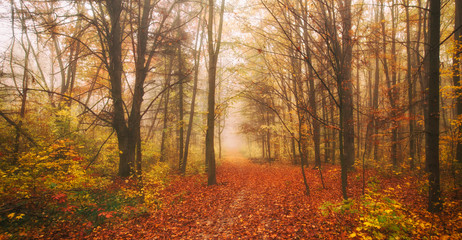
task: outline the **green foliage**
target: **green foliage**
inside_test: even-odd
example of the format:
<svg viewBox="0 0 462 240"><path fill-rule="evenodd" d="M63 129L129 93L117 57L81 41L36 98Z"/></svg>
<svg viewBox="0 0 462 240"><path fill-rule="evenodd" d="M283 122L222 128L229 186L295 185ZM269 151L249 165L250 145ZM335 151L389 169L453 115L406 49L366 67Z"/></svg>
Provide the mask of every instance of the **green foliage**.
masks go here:
<svg viewBox="0 0 462 240"><path fill-rule="evenodd" d="M332 209L334 208L335 204L333 204L333 203L329 201L324 201L326 202L323 202L321 206L318 208L321 210L321 214L325 217L329 216L329 213L330 215Z"/></svg>
<svg viewBox="0 0 462 240"><path fill-rule="evenodd" d="M403 206L394 200L387 197L380 198L378 195L374 195L366 194L361 200L359 208L360 213L359 226L355 228L355 233L363 238L382 239L410 239L412 232L414 228L413 221L405 215Z"/></svg>
<svg viewBox="0 0 462 240"><path fill-rule="evenodd" d="M62 108L48 123L39 118L31 122L27 131L31 133L38 142L39 147L31 148L23 144L16 161L11 161L13 157L13 151L10 144L16 136L14 128L10 127L0 128L5 133L0 136L0 203L0 237L20 238L44 235L48 236L54 232L60 232L64 234L70 234L77 229L88 233L102 224L120 219L128 219L162 207L161 194L168 179L168 167L165 163L152 165L156 159L155 151L146 158L150 161L145 164L153 166L143 173L143 181L136 179L123 180L115 178L118 162L118 151L116 137L113 135L96 156L97 150L110 134L106 131L92 129L84 134L72 130L75 126L76 122L68 108Z"/></svg>
<svg viewBox="0 0 462 240"><path fill-rule="evenodd" d="M380 183L379 179L378 179L374 176L373 176L369 178L367 182L367 187L370 191L374 192L378 191L380 187Z"/></svg>
<svg viewBox="0 0 462 240"><path fill-rule="evenodd" d="M332 203L329 201L324 202L319 208L320 209L323 216L327 216L331 213L344 214L352 214L357 213L357 210L353 208L355 205L355 201L351 199L347 200L345 200L338 204Z"/></svg>
<svg viewBox="0 0 462 240"><path fill-rule="evenodd" d="M149 209L153 210L158 209L162 207L161 195L161 191L165 188L166 184L168 181L168 174L170 169L166 163L159 163L155 165L148 171L143 175L144 183L141 191L144 197L145 206Z"/></svg>
<svg viewBox="0 0 462 240"><path fill-rule="evenodd" d="M203 161L192 159L192 161L189 161L187 170L186 174L189 175L202 174L206 172L205 165ZM217 164L219 164L218 162Z"/></svg>
<svg viewBox="0 0 462 240"><path fill-rule="evenodd" d="M421 225L426 225L420 220L413 220L408 214L405 207L394 199L377 194L370 191L358 200L345 200L340 203L332 203L328 201L324 202L319 208L324 217L331 215L340 215L347 219L352 223L355 223L350 235L351 238L359 237L362 239L411 239Z"/></svg>

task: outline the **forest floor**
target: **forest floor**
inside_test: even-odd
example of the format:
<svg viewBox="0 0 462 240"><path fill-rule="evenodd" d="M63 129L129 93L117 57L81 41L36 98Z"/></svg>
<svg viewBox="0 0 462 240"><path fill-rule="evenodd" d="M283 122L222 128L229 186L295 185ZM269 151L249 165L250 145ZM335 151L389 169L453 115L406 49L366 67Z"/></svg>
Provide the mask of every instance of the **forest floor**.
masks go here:
<svg viewBox="0 0 462 240"><path fill-rule="evenodd" d="M309 197L305 193L300 167L293 166L258 164L251 163L244 159L231 159L234 161L223 161L217 169L217 185L207 187L205 175L194 175L185 177L173 176L167 187L162 193L162 207L152 213L123 221L114 220L97 228L87 237L91 239L250 239L357 239L365 238L382 239L394 238L409 239L457 239L462 237L462 224L461 201L455 200L451 193L446 195L444 211L436 216L426 212L425 182L417 177L401 175L391 176L382 175L372 170L366 171L367 186L366 195L362 196L362 185L361 170L350 174L348 194L352 200L342 201L340 183L340 169L336 166L323 166L324 188L318 170L310 168L306 170L310 193Z"/></svg>

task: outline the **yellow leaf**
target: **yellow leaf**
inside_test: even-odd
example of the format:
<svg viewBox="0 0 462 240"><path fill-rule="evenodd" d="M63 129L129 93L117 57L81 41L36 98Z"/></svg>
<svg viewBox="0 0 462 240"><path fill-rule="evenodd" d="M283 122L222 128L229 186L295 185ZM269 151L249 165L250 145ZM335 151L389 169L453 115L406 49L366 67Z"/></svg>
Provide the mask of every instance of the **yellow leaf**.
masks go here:
<svg viewBox="0 0 462 240"><path fill-rule="evenodd" d="M15 213L10 213L12 214L7 215L9 219L12 219L15 215Z"/></svg>
<svg viewBox="0 0 462 240"><path fill-rule="evenodd" d="M349 237L349 238L353 238L356 237L356 233L354 232L350 234Z"/></svg>

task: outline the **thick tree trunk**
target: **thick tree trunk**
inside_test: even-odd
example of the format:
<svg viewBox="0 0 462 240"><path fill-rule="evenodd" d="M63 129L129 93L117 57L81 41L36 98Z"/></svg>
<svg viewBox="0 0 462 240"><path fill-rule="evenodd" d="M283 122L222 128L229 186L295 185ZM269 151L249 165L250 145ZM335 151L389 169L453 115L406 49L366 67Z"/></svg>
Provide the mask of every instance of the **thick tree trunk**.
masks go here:
<svg viewBox="0 0 462 240"><path fill-rule="evenodd" d="M209 57L208 80L208 108L207 119L206 142L206 154L205 158L208 166L208 185L216 185L216 177L215 154L214 146L215 118L215 97L216 79L217 65L218 57L220 49L222 28L223 24L223 19L224 9L225 0L222 0L219 24L218 33L217 31L218 37L214 46L214 17L215 0L209 0L208 25L208 49Z"/></svg>
<svg viewBox="0 0 462 240"><path fill-rule="evenodd" d="M212 185L216 184L215 154L214 146L215 114L215 91L216 69L216 58L213 49L212 36L209 32L209 61L208 92L208 108L207 119L206 142L206 159L208 167L208 185ZM213 9L213 5L212 0L208 3L210 4L210 9ZM213 16L213 11L208 13L212 15L209 18L209 23L210 25L210 20ZM211 29L211 26L208 27Z"/></svg>
<svg viewBox="0 0 462 240"><path fill-rule="evenodd" d="M109 58L108 69L111 86L111 96L113 103L113 126L117 134L119 153L119 168L118 175L122 177L128 177L131 173L131 165L134 160L129 158L128 146L129 142L129 133L125 118L122 95L122 73L123 69L122 62L122 32L120 19L122 10L122 0L107 0L106 3L109 16L111 23L110 33L108 36L108 52Z"/></svg>
<svg viewBox="0 0 462 240"><path fill-rule="evenodd" d="M355 133L354 128L353 95L353 85L351 77L352 63L352 50L351 27L351 0L345 0L343 3L343 8L341 12L343 28L342 37L342 47L343 51L342 58L343 56L342 67L341 86L343 94L342 98L339 100L343 102L343 107L342 112L343 116L343 131L345 166L348 170L352 168L355 160Z"/></svg>
<svg viewBox="0 0 462 240"><path fill-rule="evenodd" d="M429 33L428 31L429 46L428 59L430 64L428 66L428 92L427 97L428 111L428 115L425 120L426 140L426 167L429 172L429 201L428 210L431 212L440 212L442 209L442 202L440 188L439 150L439 79L440 75L439 70L440 62L439 58L440 24L440 9L441 5L440 0L430 0L429 23Z"/></svg>

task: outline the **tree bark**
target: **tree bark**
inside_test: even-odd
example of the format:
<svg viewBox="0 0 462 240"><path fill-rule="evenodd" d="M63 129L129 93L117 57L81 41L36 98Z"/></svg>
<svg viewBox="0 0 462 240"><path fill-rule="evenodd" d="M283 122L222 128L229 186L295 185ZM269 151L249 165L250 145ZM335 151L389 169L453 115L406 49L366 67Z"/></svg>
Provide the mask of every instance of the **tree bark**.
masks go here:
<svg viewBox="0 0 462 240"><path fill-rule="evenodd" d="M440 188L439 150L439 80L440 74L439 70L440 62L439 58L440 24L440 9L441 5L440 0L430 0L428 38L429 42L428 57L429 62L428 69L428 85L427 104L428 114L425 120L426 140L426 167L429 172L429 198L428 211L433 212L440 212L442 209L442 202Z"/></svg>
<svg viewBox="0 0 462 240"><path fill-rule="evenodd" d="M164 94L163 125L162 129L161 144L160 162L164 162L167 160L167 156L166 149L167 151L166 141L167 137L168 117L168 110L170 94L170 90L167 90ZM169 61L168 63L166 77L164 86L166 87L164 88L170 88L171 75L174 57L175 56L169 56Z"/></svg>
<svg viewBox="0 0 462 240"><path fill-rule="evenodd" d="M181 171L184 174L186 171L186 166L188 157L189 147L190 140L193 126L194 115L195 111L195 105L197 92L198 80L200 62L200 58L203 40L203 33L205 32L200 30L202 25L202 16L199 21L197 31L196 38L198 42L196 42L196 46L195 50L193 54L194 62L194 79L192 96L191 103L190 114L188 123L188 127L186 135L184 155L183 158L184 163L183 168ZM199 38L199 32L201 33Z"/></svg>
<svg viewBox="0 0 462 240"><path fill-rule="evenodd" d="M351 27L351 0L345 0L341 10L343 30L342 35L342 47L343 51L342 56L343 60L342 60L340 86L338 87L342 88L343 95L340 100L343 104L342 115L343 113L343 132L344 148L345 166L348 170L352 168L355 160L355 148L354 143L355 141L353 105L353 85L351 77L352 63L352 50Z"/></svg>
<svg viewBox="0 0 462 240"><path fill-rule="evenodd" d="M415 115L413 99L415 94L413 94L415 87L412 77L412 57L413 53L411 51L411 42L410 27L409 4L409 0L403 0L403 4L405 5L406 17L406 43L407 65L407 70L406 75L408 86L408 94L409 128L409 152L410 168L412 171L415 167L415 153L416 151L415 136L414 132L415 128L415 118L414 120Z"/></svg>
<svg viewBox="0 0 462 240"><path fill-rule="evenodd" d="M178 78L179 86L178 90L179 100L178 108L179 114L179 118L178 122L179 126L179 169L181 173L185 173L186 169L186 164L184 161L184 83L184 79L185 77L183 73L183 67L184 69L183 62L184 60L182 54L181 38L182 32L180 13L182 8L178 7L177 18L178 34L178 45L177 49L178 53ZM184 168L184 172L183 171Z"/></svg>
<svg viewBox="0 0 462 240"><path fill-rule="evenodd" d="M458 89L461 87L460 78L461 71L460 70L461 66L460 61L460 52L462 48L462 2L455 0L455 27L454 38L456 50L453 56L453 82L454 86ZM456 154L456 160L460 163L462 163L462 126L458 126L457 133ZM458 90L456 92L458 96L456 99L456 107L455 112L458 120L461 121L462 113L462 96L461 98L462 91Z"/></svg>
<svg viewBox="0 0 462 240"><path fill-rule="evenodd" d="M111 25L108 36L108 53L109 57L108 68L109 77L111 85L111 96L113 103L113 126L117 134L119 153L119 168L118 175L122 177L127 177L131 175L133 159L129 158L128 146L129 142L129 132L124 113L124 109L122 95L122 74L123 70L122 61L122 33L121 22L122 0L106 0L106 4Z"/></svg>
<svg viewBox="0 0 462 240"><path fill-rule="evenodd" d="M214 17L215 0L209 0L208 25L208 49L209 57L208 80L208 89L209 89L207 102L208 102L207 124L206 137L206 154L205 158L208 166L207 168L208 172L208 185L216 185L216 174L215 157L214 142L215 120L215 96L216 80L217 62L220 49L221 42L221 38L223 22L224 9L225 0L222 0L220 15L219 25L217 34L218 36L214 46Z"/></svg>

